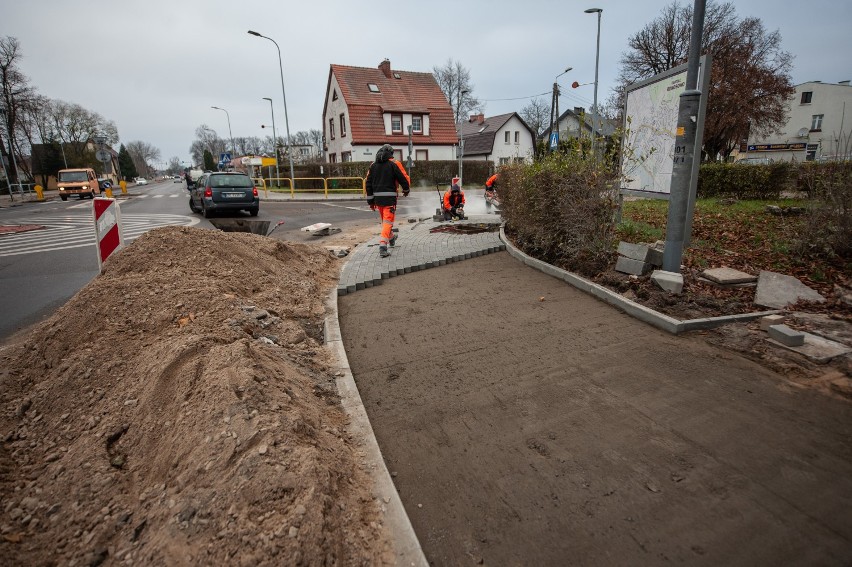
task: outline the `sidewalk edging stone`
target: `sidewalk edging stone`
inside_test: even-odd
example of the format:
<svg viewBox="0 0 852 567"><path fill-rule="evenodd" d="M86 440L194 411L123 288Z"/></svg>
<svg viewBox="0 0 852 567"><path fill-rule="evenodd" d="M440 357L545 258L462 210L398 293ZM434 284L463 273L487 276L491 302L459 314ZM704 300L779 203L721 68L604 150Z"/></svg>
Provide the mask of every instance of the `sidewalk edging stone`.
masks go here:
<svg viewBox="0 0 852 567"><path fill-rule="evenodd" d="M632 301L613 291L585 279L577 275L534 258L526 254L512 244L505 234L504 226L500 227L500 237L510 255L527 265L563 281L618 308L633 317L669 333L677 335L686 331L710 329L727 324L754 320L769 315L781 313L783 311L776 310L688 320L680 320L658 312Z"/></svg>

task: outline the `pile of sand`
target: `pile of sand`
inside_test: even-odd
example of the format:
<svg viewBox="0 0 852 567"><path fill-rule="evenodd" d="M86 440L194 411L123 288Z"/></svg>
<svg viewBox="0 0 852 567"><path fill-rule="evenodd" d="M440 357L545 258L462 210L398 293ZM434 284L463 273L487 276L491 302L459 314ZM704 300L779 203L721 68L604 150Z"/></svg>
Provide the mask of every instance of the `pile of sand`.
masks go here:
<svg viewBox="0 0 852 567"><path fill-rule="evenodd" d="M0 565L95 564L321 564L356 565L391 563L392 557L377 502L334 391L334 378L322 339L323 300L336 281L338 263L323 248L282 242L248 234L170 227L151 231L109 260L102 274L21 342L0 349Z"/></svg>

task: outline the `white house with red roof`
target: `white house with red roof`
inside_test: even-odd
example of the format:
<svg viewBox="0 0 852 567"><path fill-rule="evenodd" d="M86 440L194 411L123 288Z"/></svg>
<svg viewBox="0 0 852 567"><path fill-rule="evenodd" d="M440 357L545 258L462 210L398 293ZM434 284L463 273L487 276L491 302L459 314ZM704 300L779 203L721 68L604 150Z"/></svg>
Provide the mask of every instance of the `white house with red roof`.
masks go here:
<svg viewBox="0 0 852 567"><path fill-rule="evenodd" d="M431 73L392 70L390 61L386 59L375 69L331 64L323 113L324 152L326 160L331 163L351 161L373 161L377 150L384 144L391 144L395 149L395 157L401 161L408 158L408 133L411 126L413 149L411 157L415 161L440 160L452 160L456 158L455 148L458 143L452 108Z"/></svg>

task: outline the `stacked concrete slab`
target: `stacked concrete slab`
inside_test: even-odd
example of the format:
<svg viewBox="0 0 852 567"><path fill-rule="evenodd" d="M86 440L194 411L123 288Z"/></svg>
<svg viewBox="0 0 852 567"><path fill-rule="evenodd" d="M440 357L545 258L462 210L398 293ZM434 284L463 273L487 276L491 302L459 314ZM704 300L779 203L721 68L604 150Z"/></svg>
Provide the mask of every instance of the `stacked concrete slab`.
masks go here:
<svg viewBox="0 0 852 567"><path fill-rule="evenodd" d="M659 244L652 245L644 244L635 244L622 241L618 246L619 257L616 263L615 270L624 273L635 275L644 275L650 272L656 267L662 266L663 258L663 251Z"/></svg>

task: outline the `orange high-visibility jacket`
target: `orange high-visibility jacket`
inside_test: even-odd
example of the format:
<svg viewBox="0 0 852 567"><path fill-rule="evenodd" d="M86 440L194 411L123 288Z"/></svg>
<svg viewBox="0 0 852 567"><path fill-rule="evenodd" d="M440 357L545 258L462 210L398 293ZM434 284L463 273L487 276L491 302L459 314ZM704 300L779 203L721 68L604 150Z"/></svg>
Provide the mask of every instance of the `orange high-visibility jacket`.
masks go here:
<svg viewBox="0 0 852 567"><path fill-rule="evenodd" d="M465 201L464 193L461 190L454 194L450 189L444 193L443 200L444 208L448 210L459 206L460 205L464 205Z"/></svg>
<svg viewBox="0 0 852 567"><path fill-rule="evenodd" d="M493 174L486 182L486 188L490 190L496 188L498 181L498 174Z"/></svg>

